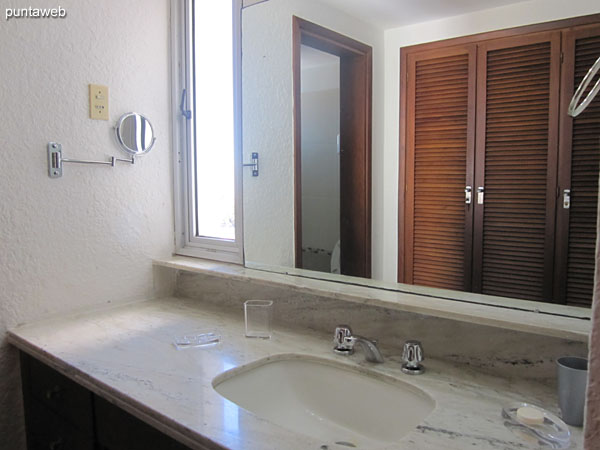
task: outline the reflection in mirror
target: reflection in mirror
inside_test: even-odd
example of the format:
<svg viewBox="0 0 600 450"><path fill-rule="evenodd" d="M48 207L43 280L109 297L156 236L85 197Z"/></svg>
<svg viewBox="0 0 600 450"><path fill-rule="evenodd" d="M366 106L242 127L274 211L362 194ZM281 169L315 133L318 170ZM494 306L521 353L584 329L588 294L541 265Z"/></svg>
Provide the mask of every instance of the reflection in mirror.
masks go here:
<svg viewBox="0 0 600 450"><path fill-rule="evenodd" d="M340 273L340 170L339 145L340 85L339 81L340 57L301 44L301 165L301 199L302 221L301 234L302 268L323 272Z"/></svg>
<svg viewBox="0 0 600 450"><path fill-rule="evenodd" d="M567 19L556 2L543 15L533 3L512 0L450 2L432 12L423 1L399 12L396 1L383 2L377 7L366 2L271 0L247 3L242 13L243 49L243 152L261 151L261 177L244 179L244 243L247 266L251 266L466 301L581 314L573 308L557 309L539 302L585 307L591 304L597 223L598 165L600 158L600 97L576 120L569 118L566 111L575 88L600 53L600 15ZM363 79L373 96L366 113L371 121L366 132L369 176L344 183L344 156L361 154L344 137L343 85L345 78L344 57L318 42L316 30L350 40L372 50L372 79ZM354 208L361 196L347 194L358 189L370 193L364 207L370 217L368 227L356 227L356 220L344 220L344 194ZM370 235L365 249L370 269L362 273L349 269L356 259L349 257L367 230ZM557 21L534 29L499 30L550 20ZM306 36L293 33L298 21L310 29ZM486 34L447 42L440 41L479 33ZM599 4L582 13L600 13ZM351 231L344 235L345 222Z"/></svg>
<svg viewBox="0 0 600 450"><path fill-rule="evenodd" d="M292 23L293 28L294 130L294 179L295 265L300 268L369 278L371 273L371 187L370 178L371 156L372 48L349 37L300 18L294 17Z"/></svg>
<svg viewBox="0 0 600 450"><path fill-rule="evenodd" d="M140 114L131 112L123 115L119 120L115 128L115 134L118 142L122 150L129 154L136 155L141 155L149 152L154 145L155 139L153 128L149 120L144 116Z"/></svg>

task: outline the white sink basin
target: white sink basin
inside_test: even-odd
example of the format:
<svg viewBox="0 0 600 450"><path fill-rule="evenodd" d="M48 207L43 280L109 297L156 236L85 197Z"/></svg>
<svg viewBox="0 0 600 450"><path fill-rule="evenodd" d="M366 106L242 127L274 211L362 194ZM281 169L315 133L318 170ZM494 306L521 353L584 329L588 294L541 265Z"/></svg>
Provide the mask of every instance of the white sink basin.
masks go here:
<svg viewBox="0 0 600 450"><path fill-rule="evenodd" d="M355 447L360 448L370 448L396 442L418 425L435 408L435 401L423 391L409 384L381 375L370 375L347 365L315 358L282 355L276 359L267 359L223 373L213 381L213 388L225 398L260 417L291 430L322 440L325 445L337 444L329 448Z"/></svg>

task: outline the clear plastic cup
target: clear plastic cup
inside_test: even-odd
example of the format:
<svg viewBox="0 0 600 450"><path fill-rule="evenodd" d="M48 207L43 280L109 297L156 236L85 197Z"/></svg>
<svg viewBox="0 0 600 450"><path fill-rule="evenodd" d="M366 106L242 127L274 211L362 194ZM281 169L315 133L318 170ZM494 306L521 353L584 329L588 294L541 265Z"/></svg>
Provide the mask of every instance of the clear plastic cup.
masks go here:
<svg viewBox="0 0 600 450"><path fill-rule="evenodd" d="M269 300L248 300L244 302L245 322L245 336L249 338L255 338L270 339L272 335L272 330L271 326L272 318L273 301Z"/></svg>

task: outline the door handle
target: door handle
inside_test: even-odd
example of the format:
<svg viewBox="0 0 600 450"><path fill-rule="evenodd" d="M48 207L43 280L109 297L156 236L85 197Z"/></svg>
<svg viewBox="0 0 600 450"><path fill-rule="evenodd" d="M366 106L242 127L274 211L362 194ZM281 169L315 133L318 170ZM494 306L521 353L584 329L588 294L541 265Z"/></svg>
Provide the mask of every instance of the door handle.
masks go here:
<svg viewBox="0 0 600 450"><path fill-rule="evenodd" d="M570 204L571 198L570 189L564 189L563 192L563 209L570 209Z"/></svg>
<svg viewBox="0 0 600 450"><path fill-rule="evenodd" d="M465 202L468 206L469 205L472 203L472 187L470 186L466 186L465 189Z"/></svg>
<svg viewBox="0 0 600 450"><path fill-rule="evenodd" d="M484 204L484 188L483 186L479 186L477 190L477 203L481 205L482 204Z"/></svg>

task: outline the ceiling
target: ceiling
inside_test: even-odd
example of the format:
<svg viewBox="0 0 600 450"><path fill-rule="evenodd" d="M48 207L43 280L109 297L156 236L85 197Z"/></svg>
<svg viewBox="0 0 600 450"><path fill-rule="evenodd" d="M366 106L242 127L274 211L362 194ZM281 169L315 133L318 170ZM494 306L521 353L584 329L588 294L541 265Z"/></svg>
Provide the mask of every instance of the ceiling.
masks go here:
<svg viewBox="0 0 600 450"><path fill-rule="evenodd" d="M321 1L373 25L379 28L386 29L448 17L521 2L525 0L319 0Z"/></svg>

